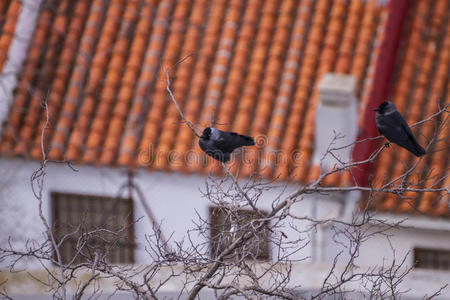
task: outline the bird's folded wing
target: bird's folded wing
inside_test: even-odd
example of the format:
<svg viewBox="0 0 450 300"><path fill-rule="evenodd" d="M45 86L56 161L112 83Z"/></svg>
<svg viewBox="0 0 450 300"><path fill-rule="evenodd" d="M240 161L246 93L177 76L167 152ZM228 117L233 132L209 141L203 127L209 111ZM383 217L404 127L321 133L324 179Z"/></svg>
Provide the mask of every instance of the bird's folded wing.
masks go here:
<svg viewBox="0 0 450 300"><path fill-rule="evenodd" d="M397 111L382 119L384 120L383 121L388 127L393 129L397 128L397 130L401 130L404 134L399 134L401 135L396 134L393 138L397 140L398 140L398 142L402 141L406 141L410 139L410 138L414 139L414 137L411 130L406 122L399 112L398 113ZM387 133L382 133L387 136L389 134Z"/></svg>
<svg viewBox="0 0 450 300"><path fill-rule="evenodd" d="M415 140L415 138L410 128L404 119L400 114L399 112L396 112L392 114L392 119L394 124L397 124L397 126L400 126L406 135L405 134L405 139L410 139Z"/></svg>
<svg viewBox="0 0 450 300"><path fill-rule="evenodd" d="M240 146L235 146L235 144L233 140L232 139L228 139L222 136L218 139L214 140L214 146L224 152L231 152L236 148Z"/></svg>
<svg viewBox="0 0 450 300"><path fill-rule="evenodd" d="M402 121L401 125L403 129L409 138L415 140L415 138L410 128L404 119L402 118L403 123Z"/></svg>
<svg viewBox="0 0 450 300"><path fill-rule="evenodd" d="M215 146L225 152L230 152L230 153L237 148L238 148L245 145L246 143L242 136L236 133L232 132L225 132L221 131L220 133L220 137L218 139L214 140Z"/></svg>

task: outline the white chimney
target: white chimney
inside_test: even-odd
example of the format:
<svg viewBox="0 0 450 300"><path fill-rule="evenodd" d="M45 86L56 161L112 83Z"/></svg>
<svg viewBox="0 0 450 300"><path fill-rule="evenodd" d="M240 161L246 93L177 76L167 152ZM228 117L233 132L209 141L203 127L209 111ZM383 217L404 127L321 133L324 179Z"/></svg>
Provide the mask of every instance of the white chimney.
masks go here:
<svg viewBox="0 0 450 300"><path fill-rule="evenodd" d="M351 152L353 147L349 147L339 150L332 150L333 153L339 160L334 157L330 153L326 154L328 149L342 147L350 144L354 142L357 134L357 101L355 93L356 78L350 75L330 73L326 73L321 79L318 85L319 99L316 111L315 126L315 148L313 158L313 163L321 166L321 170L326 170L342 164L338 161L347 162L351 160ZM333 140L336 136L338 138Z"/></svg>

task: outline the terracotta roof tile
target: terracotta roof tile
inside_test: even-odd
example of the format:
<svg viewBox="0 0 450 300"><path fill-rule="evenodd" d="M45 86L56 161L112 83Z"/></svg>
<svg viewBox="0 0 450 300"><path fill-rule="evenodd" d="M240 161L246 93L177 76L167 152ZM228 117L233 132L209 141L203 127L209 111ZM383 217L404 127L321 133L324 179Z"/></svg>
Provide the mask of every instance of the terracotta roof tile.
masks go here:
<svg viewBox="0 0 450 300"><path fill-rule="evenodd" d="M169 149L169 147L165 145L157 147L158 134L159 134L161 126L163 126L163 119L168 101L167 102L166 96L165 83L160 80L154 87L153 97L142 136L140 145L138 149L143 149L150 148L155 149L157 158L154 162L153 167L161 169L166 166ZM182 43L184 30L186 26L188 13L187 5L189 5L191 1L178 1L174 11L174 19L170 25L169 32L167 39L165 51L162 57L162 62L163 66L171 66L175 64L177 57L176 55L179 50L178 46ZM164 124L167 126L177 126L175 124L178 120L173 113L166 117L169 124Z"/></svg>
<svg viewBox="0 0 450 300"><path fill-rule="evenodd" d="M290 43L283 66L281 82L275 101L274 110L277 114L273 116L268 128L267 135L268 143L263 155L261 163L262 175L268 177L272 176L276 162L279 167L282 164L287 165L289 158L284 155L280 158L277 154L283 133L287 123L291 127L298 128L299 124L296 125L289 122L288 118L289 116L290 100L294 91L298 71L300 70L301 60L301 52L305 46L305 28L310 21L312 2L305 1L302 6L298 6L294 19ZM286 178L287 170L285 170L282 178ZM280 162L276 161L277 158L281 160ZM295 121L291 117L290 121Z"/></svg>
<svg viewBox="0 0 450 300"><path fill-rule="evenodd" d="M225 3L222 1L214 1L210 7L210 14L206 22L206 26L203 38L200 42L202 46L195 57L196 59L192 74L191 85L185 101L185 115L188 120L194 121L198 119L201 107L201 99L204 95L211 64L213 60L219 37L218 33L224 16L224 10ZM175 146L174 152L183 154L175 162L171 169L185 171L189 170L194 171L199 171L202 165L202 153L195 146L193 150L189 150L193 145L194 136L187 126L180 127L176 138L177 142ZM184 164L178 163L184 159ZM195 20L198 20L198 15Z"/></svg>
<svg viewBox="0 0 450 300"><path fill-rule="evenodd" d="M45 40L52 16L50 11L43 10L39 17L33 37L30 43L36 47L30 47L29 54L24 65L24 70L18 84L18 88L15 100L10 112L8 121L4 131L3 130L2 147L2 151L8 154L12 154L12 150L16 143L21 143L19 136L20 127L22 126L22 115L28 111L27 107L29 100L29 90L31 87L31 83L35 78L40 56L43 54L43 44ZM39 111L32 111L33 114L38 114L41 112ZM22 148L25 148L25 142L22 142Z"/></svg>
<svg viewBox="0 0 450 300"><path fill-rule="evenodd" d="M167 18L169 17L172 11L173 1L163 1L156 7L152 30L146 50L144 53L144 58L141 72L137 80L135 94L132 100L131 106L123 131L122 140L118 154L118 163L124 165L129 164L133 165L134 154L138 140L138 136L143 128L137 124L144 122L145 114L148 108L149 104L145 98L148 93L149 89L153 86L158 68L158 58L162 51L163 46L162 42L168 28ZM120 132L115 134L120 136ZM139 161L138 164L143 163ZM156 99L152 99L154 102Z"/></svg>
<svg viewBox="0 0 450 300"><path fill-rule="evenodd" d="M435 209L431 209L426 213L430 213L430 210L432 215L440 217L449 217L450 215L450 204L449 206L450 201L450 197L449 193L443 192L439 195L441 196L436 199L435 200ZM450 178L448 175L442 185L444 187L449 187L450 185ZM448 171L448 166L447 169Z"/></svg>
<svg viewBox="0 0 450 300"><path fill-rule="evenodd" d="M356 78L364 78L364 80L357 80L357 94L360 95L360 103L358 117L359 115L358 126L363 126L363 118L364 112L367 108L370 92L373 87L373 80L375 73L376 63L377 63L381 45L382 45L381 41L383 40L386 33L385 28L389 13L386 7L376 7L374 2L369 2L367 5L369 12L372 8L378 11L378 23L374 20L374 16L363 19L362 23L366 26L361 33L365 35L369 33L376 34L375 41L371 44L362 36L363 41L359 44L360 48L355 51L361 50L364 52L370 51L371 55L360 55L359 60L355 61L352 72L355 74L364 75Z"/></svg>
<svg viewBox="0 0 450 300"><path fill-rule="evenodd" d="M357 0L354 0L350 2L348 18L346 18L344 30L342 34L342 42L338 51L338 57L336 63L335 71L338 73L347 73L350 69L351 56L352 56L355 45L357 41L357 33L361 20L363 6L361 2Z"/></svg>
<svg viewBox="0 0 450 300"><path fill-rule="evenodd" d="M4 129L0 148L1 154L40 157L40 129L45 123L39 101L48 93L51 125L45 138L50 145L50 158L67 158L82 163L148 167L154 169L196 172L221 172L219 165L201 152L197 144L197 139L186 125L180 122L178 111L167 97L164 69L171 66L184 56L194 54L171 70L171 88L187 119L202 128L214 121L216 127L254 136L258 145L236 156L229 166L242 177L256 172L265 177L287 179L289 174L302 183L316 179L320 171L318 167L310 164L313 153L315 107L318 100L317 83L325 72L354 74L362 111L366 106L382 41L386 33L384 29L389 12L384 2L373 0L330 1L294 0L285 1L165 0L113 1L93 0L57 1L58 9L42 8L20 79L12 108ZM436 110L432 103L442 99L448 88L449 40L446 22L447 0L433 0L431 5L426 1L416 1L407 22L395 73L391 98L411 124ZM408 201L391 196L379 199L376 209L441 216L448 215L448 199L426 193L417 197L407 194ZM373 183L378 186L400 174L405 166L414 161L407 152L393 146L382 153L374 173ZM419 166L421 170L430 169L433 176L442 176L449 168L438 162L448 160L448 150L432 152L445 146L435 145ZM349 173L336 173L321 184L328 185L349 184L352 179ZM425 123L414 130L422 144L426 144L434 129ZM423 186L419 172L407 180ZM36 92L29 96L30 87Z"/></svg>
<svg viewBox="0 0 450 300"><path fill-rule="evenodd" d="M279 51L285 51L288 47L288 32L290 32L295 15L295 10L293 10L294 1L282 1L281 5L279 9L279 13L272 39L267 55L267 62L261 87L260 95L254 111L254 118L251 129L251 136L258 136L266 133L266 128L270 119L270 115L276 95L278 85L280 81L281 70L283 65L280 58L286 54ZM245 164L241 172L241 176L247 176L256 171L257 164ZM258 149L252 148L246 152L247 156L250 161L256 161L259 156Z"/></svg>
<svg viewBox="0 0 450 300"><path fill-rule="evenodd" d="M21 1L15 0L4 0L0 5L0 72L3 68L3 66L8 57L8 50L14 36L15 29L17 20L18 19L21 7Z"/></svg>
<svg viewBox="0 0 450 300"><path fill-rule="evenodd" d="M365 4L361 21L360 22L360 28L357 39L356 45L354 49L354 59L351 66L350 73L356 77L357 81L357 86L356 90L358 91L357 95L361 96L361 83L364 78L364 73L368 65L369 59L374 62L376 58L370 55L371 38L375 33L377 22L377 18L380 17L380 13L376 6L376 1L370 0ZM379 29L377 38L375 39L379 41L384 32ZM381 29L384 26L384 22L378 22ZM385 20L386 16L382 19Z"/></svg>
<svg viewBox="0 0 450 300"><path fill-rule="evenodd" d="M326 186L340 186L341 180L341 173L339 172L335 172L330 175L326 177L325 176L324 183L322 183Z"/></svg>
<svg viewBox="0 0 450 300"><path fill-rule="evenodd" d="M6 15L8 8L9 5L11 1L10 0L8 1L4 1L0 2L0 13L1 11L3 15ZM2 19L1 21L2 23L3 24L5 20Z"/></svg>
<svg viewBox="0 0 450 300"><path fill-rule="evenodd" d="M95 52L91 62L91 67L86 82L84 93L85 97L80 107L79 116L74 125L72 133L67 145L66 158L70 160L78 160L80 156L80 152L84 143L85 137L87 136L91 118L95 110L97 94L101 89L104 75L110 55L114 50L111 51L111 45L114 39L119 24L118 21L121 16L123 4L122 1L113 0L107 10L105 22L103 25ZM109 101L103 98L102 103L108 104ZM120 44L116 41L115 48ZM129 11L133 11L131 8ZM127 24L125 22L121 24Z"/></svg>
<svg viewBox="0 0 450 300"><path fill-rule="evenodd" d="M243 72L246 63L249 56L249 50L251 46L251 42L254 38L257 30L257 20L261 7L261 2L253 0L248 2L243 14L241 22L240 34L237 39L229 70L228 77L224 87L222 100L219 106L218 114L221 118L217 120L219 123L218 128L225 130L230 130L237 104L236 101L240 97L243 87L241 83L245 78L245 72ZM210 166L213 172L218 172L217 165L210 161Z"/></svg>
<svg viewBox="0 0 450 300"><path fill-rule="evenodd" d="M442 10L449 6L447 2L438 0L431 7L423 1L418 1L409 20L411 24L409 32L405 32L406 40L403 46L404 59L397 66L397 75L392 94L392 100L396 105L400 112L404 114L408 123L414 123L434 113L438 108L437 103L449 103L450 97L442 99L448 89L448 71L442 71L449 68L450 25L446 23L442 17ZM448 196L437 200L435 194L425 193L418 195L411 193L405 193L404 197L385 197L380 204L381 210L393 210L402 213L411 213L441 216L448 215ZM428 154L424 156L413 172L407 179L412 184L416 183L418 188L433 184L440 177L445 176L449 166L441 163L449 161L449 143L445 140L440 140L428 149ZM379 158L375 173L375 179L380 183L385 183L393 180L401 175L405 169L411 167L417 160L404 149L400 149L394 145ZM435 127L432 123L428 122L413 129L414 133L421 145L426 146L434 134ZM444 126L439 136L449 135L448 126ZM437 182L434 187L444 187L443 182ZM428 176L427 180L423 181L424 176ZM400 179L394 184L400 184ZM443 207L447 206L447 212Z"/></svg>
<svg viewBox="0 0 450 300"><path fill-rule="evenodd" d="M88 75L88 58L92 56L95 49L94 42L99 33L101 19L101 11L103 7L103 2L99 0L94 0L91 5L85 28L81 38L80 44L75 62L75 66L72 73L69 81L65 100L61 109L60 117L55 127L65 128L65 131L55 131L50 148L49 157L53 159L63 159L66 146L53 141L54 140L63 141L61 140L67 141L68 136L62 136L71 129L70 126L65 127L64 123L69 122L70 124L75 117L75 107L81 104L83 100L82 95L83 91L79 88L82 86Z"/></svg>
<svg viewBox="0 0 450 300"><path fill-rule="evenodd" d="M228 129L231 121L231 114L233 107L235 98L231 94L234 88L238 86L242 73L242 66L238 64L246 53L242 53L242 42L249 43L243 36L238 36L238 31L248 24L244 24L239 29L239 23L243 22L242 18L248 18L248 11L259 8L250 4L245 7L241 7L242 1L232 1L225 17L224 27L221 38L219 42L216 59L212 66L212 72L208 88L212 93L207 92L203 109L201 116L201 125L206 126L216 114L221 116L217 121L222 129ZM216 162L209 159L208 169L215 173L221 170ZM236 68L241 71L236 74ZM241 10L245 10L241 17ZM213 113L217 109L218 113Z"/></svg>
<svg viewBox="0 0 450 300"><path fill-rule="evenodd" d="M336 56L337 46L336 42L342 30L343 21L342 14L345 8L345 1L333 1L331 7L329 14L329 23L325 24L327 31L323 30L323 44L321 45L320 58L315 52L314 57L311 52L309 59L317 61L315 63L320 62L314 75L317 83L325 72L332 71L334 61ZM302 159L307 163L298 164L294 164L295 170L294 168L293 176L301 181L307 180L308 176L308 166L312 156L312 146L314 143L313 139L315 114L315 108L318 97L317 89L315 85L308 104L309 108L304 120L304 124L301 133L300 132L302 138L299 140L298 147L303 156ZM322 18L313 19L312 26L320 27L315 22L320 22ZM323 1L319 1L317 5L320 6ZM328 12L323 11L322 15Z"/></svg>
<svg viewBox="0 0 450 300"><path fill-rule="evenodd" d="M113 163L119 143L124 122L128 113L130 99L132 95L132 88L136 79L139 62L135 63L133 59L137 59L142 58L146 38L144 36L150 27L148 20L152 17L153 5L153 1L147 1L142 4L142 10L140 14L140 18L138 21L139 7L138 2L128 1L124 9L123 20L118 31L118 35L108 68L103 89L107 93L101 93L105 96L102 100L115 106L110 111L110 121L108 129L104 131L105 135L103 150L100 156L100 164L107 164ZM134 39L130 40L128 36L131 29L136 24L136 29ZM122 86L118 90L119 84L122 78ZM131 52L126 51L129 47ZM123 78L119 77L123 74ZM128 54L128 61L126 59ZM111 103L115 101L115 104Z"/></svg>

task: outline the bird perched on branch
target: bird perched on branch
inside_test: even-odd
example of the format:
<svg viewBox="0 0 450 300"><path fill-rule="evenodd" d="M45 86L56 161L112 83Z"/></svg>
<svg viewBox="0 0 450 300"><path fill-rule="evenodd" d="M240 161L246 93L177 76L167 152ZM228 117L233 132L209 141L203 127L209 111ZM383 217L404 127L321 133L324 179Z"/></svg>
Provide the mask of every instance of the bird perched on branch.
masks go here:
<svg viewBox="0 0 450 300"><path fill-rule="evenodd" d="M213 127L208 127L203 130L201 137L200 135L199 144L200 148L208 155L221 162L228 162L231 157L231 153L237 148L244 146L250 146L255 145L255 141L252 137L241 135L234 132L225 132L217 129Z"/></svg>
<svg viewBox="0 0 450 300"><path fill-rule="evenodd" d="M397 110L393 103L389 102L383 102L378 107L373 110L376 111L376 126L379 132L387 138L391 142L395 143L400 146L406 149L418 157L423 156L426 152L418 143L415 138L410 128L406 122Z"/></svg>

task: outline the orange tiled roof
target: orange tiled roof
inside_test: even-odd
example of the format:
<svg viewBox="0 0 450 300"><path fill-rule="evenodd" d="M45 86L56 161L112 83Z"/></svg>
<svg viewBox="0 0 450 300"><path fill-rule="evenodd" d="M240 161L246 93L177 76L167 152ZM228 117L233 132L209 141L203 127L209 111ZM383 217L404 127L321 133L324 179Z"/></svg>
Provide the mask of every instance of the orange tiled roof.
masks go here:
<svg viewBox="0 0 450 300"><path fill-rule="evenodd" d="M0 2L0 73L3 68L4 63L7 60L9 47L13 38L15 30L16 23L20 12L21 5L21 1L15 0L4 0Z"/></svg>
<svg viewBox="0 0 450 300"><path fill-rule="evenodd" d="M415 123L434 113L438 110L438 105L444 105L450 103L449 69L450 65L450 24L449 20L450 4L447 0L435 0L431 6L429 1L416 1L408 18L400 53L400 57L397 61L394 80L390 99L404 116L409 124ZM449 154L450 144L448 138L450 134L450 126L448 126L448 116L445 115L439 119L444 125L437 138L438 142L434 143L428 150L428 154L424 156L417 168L407 179L411 183L421 188L425 186L444 187L449 187L448 174L450 166ZM378 205L378 209L406 213L429 214L437 216L449 216L449 194L444 194L439 199L433 193L425 193L421 195L407 193L398 197L393 195L383 197ZM407 150L397 147L392 147L382 153L377 162L373 181L377 186L392 181L403 173L417 161ZM435 125L432 121L412 129L421 145L426 146L432 138L435 131ZM438 179L446 176L446 180L438 182ZM401 180L396 182L401 185Z"/></svg>
<svg viewBox="0 0 450 300"><path fill-rule="evenodd" d="M186 165L183 155L189 153L201 155L193 135L185 125L179 123L180 118L175 108L168 100L160 68L170 66L187 54L196 53L174 70L172 88L188 119L204 127L214 118L220 128L255 135L268 135L266 151L249 151L248 158L257 161L260 155L266 162L260 166L256 163L245 165L241 172L246 175L259 170L266 176L281 174L285 179L289 169L299 166L308 173L313 135L314 102L318 101L314 86L324 72L331 71L354 74L361 83L364 79L382 10L374 1L328 1L296 0L280 1L168 0L114 1L84 0L79 1L59 1L56 7L44 7L40 14L12 110L1 144L2 153L40 158L40 130L45 122L40 107L41 98L48 93L51 122L46 141L50 149L49 156L54 159L64 158L84 163L137 166L184 171L198 171L214 169L214 162L198 160ZM289 161L276 167L269 150L279 148L287 153L298 148L305 153L304 162ZM27 92L32 85L34 89L33 96ZM174 150L182 155L172 155ZM364 90L361 84L358 94Z"/></svg>
<svg viewBox="0 0 450 300"><path fill-rule="evenodd" d="M216 163L203 155L192 132L182 123L175 107L168 99L161 67L169 67L188 54L195 53L172 71L172 89L187 119L202 127L214 120L219 128L257 137L258 148L248 148L245 154L246 164L233 164L234 170L239 165L241 175L246 176L255 171L268 178L276 176L286 179L291 170L294 179L303 182L313 179L319 169L311 164L315 109L318 98L316 86L321 76L327 71L354 75L357 80L357 97L361 99L362 110L366 107L379 46L388 12L386 5L377 0L278 0L229 0L110 0L60 0L51 7L42 7L10 113L0 144L0 154L40 159L40 132L45 120L39 103L44 96L49 97L50 127L45 138L51 159L67 159L86 164L112 165L187 172L221 172ZM326 184L343 184L346 174L337 174L327 179ZM448 59L441 46L427 59ZM430 18L425 20L439 31L443 22ZM399 62L397 69L405 68L405 76L411 76L405 63ZM416 42L409 51L413 54L423 45ZM282 160L274 154L274 150L281 150ZM438 18L440 13L437 8L432 11ZM434 66L429 74L438 74ZM436 95L444 89L436 87ZM397 80L407 80L398 75Z"/></svg>

